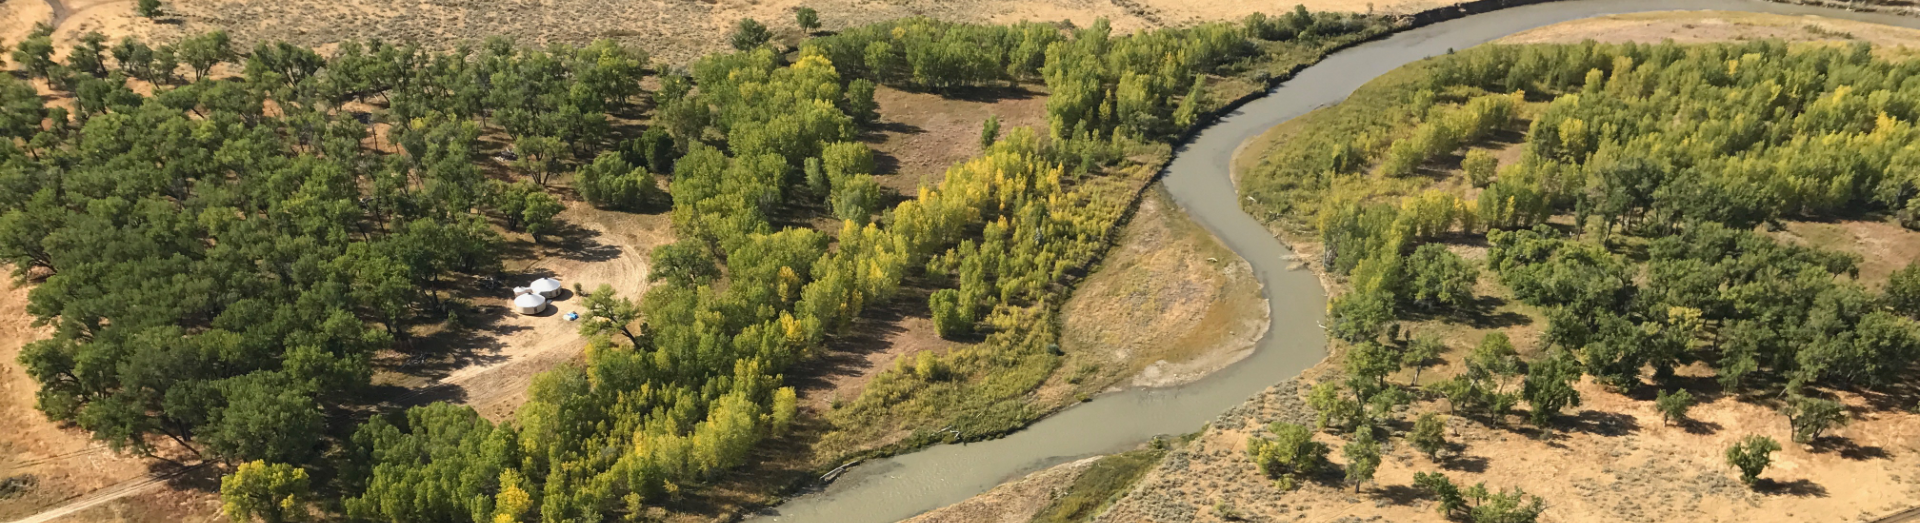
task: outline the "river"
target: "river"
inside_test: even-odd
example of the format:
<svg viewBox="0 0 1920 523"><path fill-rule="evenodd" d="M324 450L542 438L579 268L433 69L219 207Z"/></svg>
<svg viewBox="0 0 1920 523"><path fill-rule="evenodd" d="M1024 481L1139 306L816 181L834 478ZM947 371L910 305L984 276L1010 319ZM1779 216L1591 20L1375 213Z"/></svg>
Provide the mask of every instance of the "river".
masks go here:
<svg viewBox="0 0 1920 523"><path fill-rule="evenodd" d="M1101 395L999 439L968 444L935 446L914 453L870 461L853 468L822 491L802 495L747 519L763 523L883 523L897 521L969 498L1017 476L1069 460L1130 449L1155 436L1190 432L1270 385L1295 376L1325 357L1326 338L1319 324L1325 312L1326 294L1311 271L1289 269L1291 251L1242 210L1228 168L1240 145L1268 129L1314 109L1339 102L1369 80L1413 61L1486 42L1529 29L1592 16L1661 10L1706 9L1799 15L1807 14L1918 28L1920 19L1746 0L1574 0L1505 9L1411 29L1336 53L1211 125L1178 150L1163 174L1165 187L1180 207L1250 263L1270 306L1270 327L1249 358L1195 382L1174 388L1134 389Z"/></svg>

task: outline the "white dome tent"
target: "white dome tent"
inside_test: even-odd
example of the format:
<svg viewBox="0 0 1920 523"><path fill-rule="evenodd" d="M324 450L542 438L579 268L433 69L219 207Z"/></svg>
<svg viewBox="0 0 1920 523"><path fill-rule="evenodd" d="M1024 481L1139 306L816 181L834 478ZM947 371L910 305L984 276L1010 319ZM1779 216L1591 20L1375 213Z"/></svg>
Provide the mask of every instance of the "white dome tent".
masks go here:
<svg viewBox="0 0 1920 523"><path fill-rule="evenodd" d="M517 296L513 301L515 310L520 314L527 315L539 314L545 311L548 305L546 299L537 293L528 293Z"/></svg>
<svg viewBox="0 0 1920 523"><path fill-rule="evenodd" d="M544 298L550 299L557 296L562 287L561 283L557 279L551 278L541 278L531 283L528 289Z"/></svg>

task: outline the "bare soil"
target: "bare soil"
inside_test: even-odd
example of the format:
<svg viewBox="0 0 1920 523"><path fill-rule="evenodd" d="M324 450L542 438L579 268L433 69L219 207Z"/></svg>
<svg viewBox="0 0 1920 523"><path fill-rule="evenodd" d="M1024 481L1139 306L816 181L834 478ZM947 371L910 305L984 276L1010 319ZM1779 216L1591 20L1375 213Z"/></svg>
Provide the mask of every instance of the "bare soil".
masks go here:
<svg viewBox="0 0 1920 523"><path fill-rule="evenodd" d="M1677 43L1700 43L1768 39L1777 39L1792 42L1828 42L1867 41L1879 46L1920 49L1920 30L1809 15L1799 16L1723 11L1662 11L1602 16L1567 22L1522 32L1499 39L1498 43L1516 44L1537 43L1574 43L1589 39L1604 43L1656 43L1670 39Z"/></svg>
<svg viewBox="0 0 1920 523"><path fill-rule="evenodd" d="M882 86L876 89L875 97L880 112L879 131L866 138L875 151L879 183L906 197L915 196L920 186L936 187L949 167L982 153L981 138L984 121L991 116L999 116L1002 137L1017 127L1029 127L1044 136L1046 124L1044 85L1022 85L1013 87L968 89L945 94L913 92Z"/></svg>
<svg viewBox="0 0 1920 523"><path fill-rule="evenodd" d="M1066 372L1087 372L1096 382L1131 376L1131 386L1169 386L1189 382L1250 355L1255 341L1266 331L1268 310L1257 281L1245 261L1188 218L1158 190L1146 199L1109 258L1077 290L1062 309L1062 350L1070 356ZM1088 365L1096 366L1098 370L1080 371Z"/></svg>

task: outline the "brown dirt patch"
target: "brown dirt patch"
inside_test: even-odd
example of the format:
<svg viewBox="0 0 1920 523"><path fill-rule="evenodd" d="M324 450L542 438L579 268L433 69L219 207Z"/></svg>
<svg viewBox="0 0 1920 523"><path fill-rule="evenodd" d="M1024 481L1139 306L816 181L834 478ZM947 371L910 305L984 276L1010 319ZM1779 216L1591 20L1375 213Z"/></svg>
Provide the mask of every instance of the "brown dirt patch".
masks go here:
<svg viewBox="0 0 1920 523"><path fill-rule="evenodd" d="M1167 386L1187 382L1246 357L1267 325L1267 305L1247 263L1192 221L1157 190L1145 200L1110 257L1076 291L1062 309L1062 350L1070 356L1065 369L1069 373L1087 372L1097 383L1132 375L1134 386Z"/></svg>
<svg viewBox="0 0 1920 523"><path fill-rule="evenodd" d="M985 120L990 116L1000 117L1002 137L1017 127L1031 127L1043 134L1046 126L1044 86L1025 85L1013 88L972 89L947 95L913 92L882 86L876 89L875 98L880 111L879 131L869 142L876 154L881 184L903 195L913 196L921 186L936 187L947 168L981 154L980 137Z"/></svg>
<svg viewBox="0 0 1920 523"><path fill-rule="evenodd" d="M1605 43L1656 43L1670 39L1680 44L1720 42L1739 40L1778 39L1793 42L1841 42L1863 39L1878 46L1920 48L1920 30L1809 15L1797 16L1725 11L1665 11L1602 16L1562 23L1510 35L1496 42L1507 44L1547 43L1575 43L1589 39Z"/></svg>
<svg viewBox="0 0 1920 523"><path fill-rule="evenodd" d="M1913 231L1892 223L1873 221L1844 221L1822 222L1788 221L1785 230L1772 233L1775 238L1786 242L1857 254L1863 258L1859 265L1861 282L1869 287L1878 288L1884 285L1892 272L1900 269L1920 258L1920 231Z"/></svg>

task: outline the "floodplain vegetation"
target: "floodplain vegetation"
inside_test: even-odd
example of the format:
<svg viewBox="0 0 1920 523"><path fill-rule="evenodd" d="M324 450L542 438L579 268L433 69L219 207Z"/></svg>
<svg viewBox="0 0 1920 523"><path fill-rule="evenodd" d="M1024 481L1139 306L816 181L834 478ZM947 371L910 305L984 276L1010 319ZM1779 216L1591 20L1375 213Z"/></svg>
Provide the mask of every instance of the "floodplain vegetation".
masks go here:
<svg viewBox="0 0 1920 523"><path fill-rule="evenodd" d="M1363 487L1372 484L1391 434L1442 466L1467 446L1450 438L1466 422L1551 439L1591 421L1571 415L1588 383L1651 403L1665 422L1711 432L1688 413L1703 398L1771 408L1788 439L1815 452L1846 452L1857 445L1832 434L1858 416L1910 410L1920 401L1909 387L1920 345L1920 262L1909 261L1885 279L1862 279L1859 255L1777 241L1768 231L1801 220L1880 219L1920 229L1919 89L1910 81L1920 62L1879 57L1869 44L1803 45L1759 41L1733 44L1556 44L1483 46L1412 64L1369 84L1340 105L1308 115L1241 177L1249 210L1295 241L1317 247L1317 265L1339 283L1326 326L1337 348L1323 376L1300 391L1307 413L1252 431L1241 453L1280 492L1317 484ZM1443 518L1477 522L1535 521L1555 502L1527 492L1531 485L1462 484L1433 469L1378 495L1425 497ZM1766 434L1737 435L1722 454L1725 473L1761 492L1807 492L1813 486L1770 483L1765 472L1783 443ZM1208 513L1229 521L1242 510L1225 503ZM1484 334L1451 347L1461 330Z"/></svg>
<svg viewBox="0 0 1920 523"><path fill-rule="evenodd" d="M121 450L167 459L221 464L224 509L235 521L336 517L359 521L541 521L725 517L703 494L810 425L814 464L945 440L993 437L1054 409L1028 397L1059 368L1058 300L1099 260L1176 137L1230 100L1334 49L1388 31L1386 19L1297 11L1117 36L1103 22L1079 29L1049 24L965 25L910 18L808 39L796 49L776 49L764 24L743 19L728 41L737 51L708 56L681 70L655 65L644 51L609 42L529 48L498 37L440 52L386 42L345 42L329 54L281 42L240 49L217 30L163 46L90 35L56 61L49 27L10 47L14 74L0 80L0 253L33 288L29 311L53 333L22 350L20 362L40 385L39 410ZM606 286L586 294L579 332L590 340L582 358L537 376L515 415L496 424L463 405L439 403L400 409L371 386L372 353L405 342L419 325L457 329L475 307L450 292L500 274L503 229L554 242L568 229L555 219L567 197L621 212L669 213L677 241L652 251L651 289L634 298ZM876 130L876 84L944 93L1025 83L1046 85L1048 128L985 133L986 153L950 168L939 184L891 198L875 183L876 158L859 136ZM786 371L829 350L869 311L897 299L904 284L934 287L927 300L940 335L978 340L968 348L904 361L816 420L803 419ZM49 107L37 86L73 103ZM760 503L783 484L758 484Z"/></svg>

